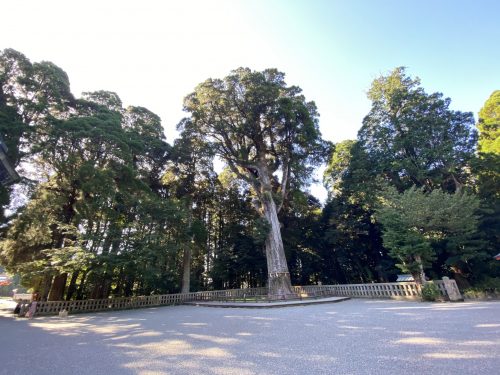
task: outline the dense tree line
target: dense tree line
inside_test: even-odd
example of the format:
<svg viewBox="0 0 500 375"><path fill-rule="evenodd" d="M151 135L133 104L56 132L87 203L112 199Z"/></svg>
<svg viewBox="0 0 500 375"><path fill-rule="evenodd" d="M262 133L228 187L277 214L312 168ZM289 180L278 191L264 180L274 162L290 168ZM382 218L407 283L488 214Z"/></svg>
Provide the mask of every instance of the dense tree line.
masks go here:
<svg viewBox="0 0 500 375"><path fill-rule="evenodd" d="M118 95L109 91L88 92L77 98L72 94L66 72L50 62L33 63L14 49L0 52L0 135L7 146L9 159L23 179L15 185L0 188L0 199L3 207L0 248L0 263L10 272L20 275L22 283L48 300L98 298L212 289L269 286L271 296L288 296L293 284L393 281L398 271L413 273L416 278L452 276L464 287L498 280L500 271L492 259L498 249L500 91L495 91L482 109L476 125L472 114L449 110L450 100L437 93L429 94L401 68L375 80L368 94L373 106L364 120L357 139L331 144L320 137L317 108L304 98L299 87L286 85L283 74L273 69L259 72L239 68L223 79L203 81L184 101L187 117L179 122L180 137L168 144L159 117L144 107L124 107ZM330 195L324 207L307 190L314 167L327 162L324 180ZM224 162L225 169L213 168L216 158Z"/></svg>
<svg viewBox="0 0 500 375"><path fill-rule="evenodd" d="M417 281L424 281L426 271L430 277L453 276L463 289L473 284L498 284L499 268L493 257L499 249L498 226L498 176L500 148L498 144L498 128L500 124L498 91L494 92L481 112L477 128L472 113L449 110L450 100L439 93L427 94L420 85L420 81L407 76L404 68L397 68L389 74L374 80L368 94L373 106L364 120L357 139L337 144L324 178L332 193L324 212L330 220L331 244L343 256L350 245L359 241L345 261L354 270L350 274L360 281L391 279L396 270L412 273Z"/></svg>

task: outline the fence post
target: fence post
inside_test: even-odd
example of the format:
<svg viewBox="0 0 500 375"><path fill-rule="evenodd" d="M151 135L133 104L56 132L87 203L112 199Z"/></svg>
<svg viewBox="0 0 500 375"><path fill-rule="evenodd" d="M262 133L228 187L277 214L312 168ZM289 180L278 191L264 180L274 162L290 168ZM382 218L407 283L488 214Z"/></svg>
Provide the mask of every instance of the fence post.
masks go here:
<svg viewBox="0 0 500 375"><path fill-rule="evenodd" d="M463 299L455 281L456 280L451 280L447 277L443 277L442 280L443 280L444 286L450 301L463 301Z"/></svg>

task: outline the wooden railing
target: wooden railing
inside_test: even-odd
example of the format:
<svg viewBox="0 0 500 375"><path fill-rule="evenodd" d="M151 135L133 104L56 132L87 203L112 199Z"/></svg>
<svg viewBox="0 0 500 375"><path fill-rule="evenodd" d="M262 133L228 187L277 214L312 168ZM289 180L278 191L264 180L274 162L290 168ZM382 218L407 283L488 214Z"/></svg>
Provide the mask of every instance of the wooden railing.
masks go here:
<svg viewBox="0 0 500 375"><path fill-rule="evenodd" d="M181 304L186 302L197 301L230 300L248 298L257 295L262 295L267 293L267 288L251 288L247 289L239 289L197 292L181 294L172 294L130 297L99 299L64 301L38 301L36 315L52 315L64 310L70 313L89 312L112 310L134 309L139 308Z"/></svg>
<svg viewBox="0 0 500 375"><path fill-rule="evenodd" d="M399 283L383 283L361 284L326 285L316 286L305 286L295 287L296 292L307 294L323 293L334 296L342 296L364 298L394 298L417 299L421 297L421 293L419 285L413 282L401 282Z"/></svg>
<svg viewBox="0 0 500 375"><path fill-rule="evenodd" d="M399 282L397 283L381 283L359 284L323 285L301 286L295 286L296 293L304 295L314 295L319 294L335 296L344 296L358 298L381 298L404 299L421 299L421 289L420 285L414 282ZM432 281L433 284L436 285L443 299L455 301L462 299L460 292L455 281L444 277L443 280Z"/></svg>
<svg viewBox="0 0 500 375"><path fill-rule="evenodd" d="M89 312L130 309L180 304L192 301L226 301L230 300L251 301L268 293L267 288L249 288L247 289L237 289L199 292L180 294L173 294L131 297L99 299L64 301L38 301L36 308L36 315L52 315L64 310L70 313ZM344 296L358 298L383 298L406 299L421 299L421 290L419 285L413 282L401 282L397 283L383 283L299 286L293 287L299 298L326 296ZM444 299L451 299L452 295L460 294L454 280L434 281ZM23 301L22 303L27 305L30 301Z"/></svg>

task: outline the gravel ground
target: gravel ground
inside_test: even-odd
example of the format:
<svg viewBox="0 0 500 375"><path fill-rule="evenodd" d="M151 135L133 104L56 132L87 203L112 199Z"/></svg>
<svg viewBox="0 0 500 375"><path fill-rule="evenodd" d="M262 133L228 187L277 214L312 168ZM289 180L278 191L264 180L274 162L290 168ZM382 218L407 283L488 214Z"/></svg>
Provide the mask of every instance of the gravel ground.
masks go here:
<svg viewBox="0 0 500 375"><path fill-rule="evenodd" d="M352 299L341 303L272 309L237 309L179 306L69 316L64 319L56 317L40 317L32 320L12 318L6 314L0 315L0 374L124 374L233 374L237 375L256 374L385 374L475 374L500 374L500 302L431 303Z"/></svg>

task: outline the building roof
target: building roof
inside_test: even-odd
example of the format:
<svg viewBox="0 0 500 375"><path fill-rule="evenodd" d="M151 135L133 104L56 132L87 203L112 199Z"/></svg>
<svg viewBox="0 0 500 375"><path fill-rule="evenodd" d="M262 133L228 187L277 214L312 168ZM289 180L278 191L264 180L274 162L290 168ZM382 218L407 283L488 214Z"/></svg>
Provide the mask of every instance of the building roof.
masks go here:
<svg viewBox="0 0 500 375"><path fill-rule="evenodd" d="M396 282L411 282L415 281L412 275L410 274L401 274L403 275L398 275Z"/></svg>

